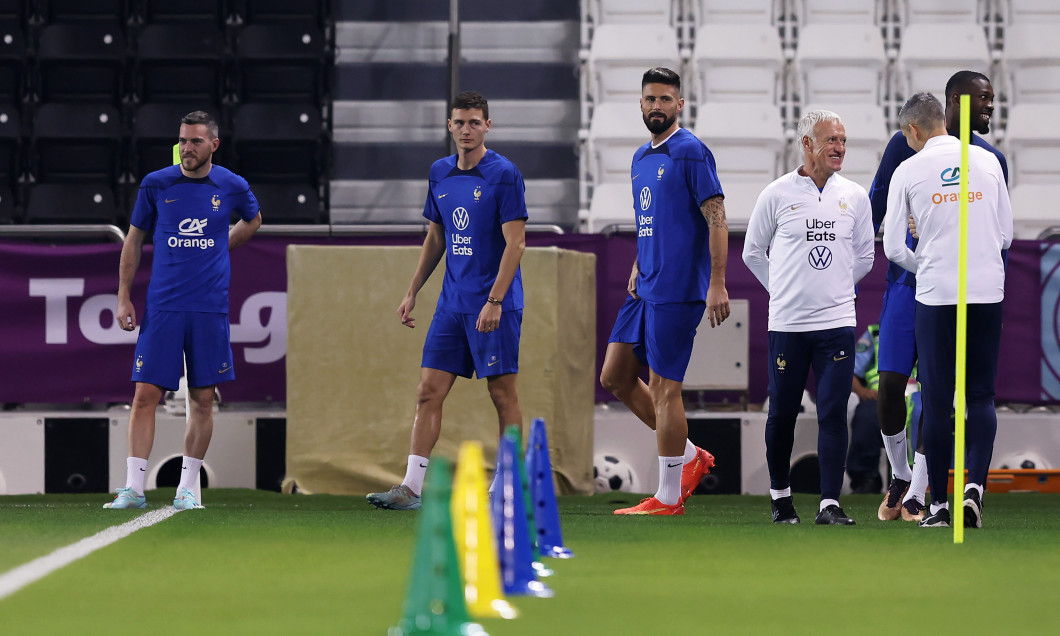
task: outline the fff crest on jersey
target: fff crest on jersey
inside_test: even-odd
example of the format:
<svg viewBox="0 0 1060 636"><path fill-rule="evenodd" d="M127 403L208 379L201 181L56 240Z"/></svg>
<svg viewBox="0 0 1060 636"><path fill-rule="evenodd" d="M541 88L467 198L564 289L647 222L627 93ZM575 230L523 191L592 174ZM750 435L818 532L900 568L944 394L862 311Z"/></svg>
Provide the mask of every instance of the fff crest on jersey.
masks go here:
<svg viewBox="0 0 1060 636"><path fill-rule="evenodd" d="M219 211L219 208L221 204L221 200L218 194L214 194L211 199L211 203L213 207L213 211L215 212Z"/></svg>
<svg viewBox="0 0 1060 636"><path fill-rule="evenodd" d="M142 370L143 364L144 366L143 356L141 355L142 356L138 356L135 363L136 369L138 372Z"/></svg>
<svg viewBox="0 0 1060 636"><path fill-rule="evenodd" d="M453 212L452 217L453 223L457 230L462 231L468 228L469 222L469 215L467 210L463 207L457 207Z"/></svg>
<svg viewBox="0 0 1060 636"><path fill-rule="evenodd" d="M480 186L476 186L475 190L473 192L475 202L479 202L482 192L482 190Z"/></svg>
<svg viewBox="0 0 1060 636"><path fill-rule="evenodd" d="M776 358L777 369L779 373L785 371L787 363L783 358L783 354L781 354Z"/></svg>
<svg viewBox="0 0 1060 636"><path fill-rule="evenodd" d="M844 213L848 211L848 205L845 198L839 198L838 205L841 213Z"/></svg>
<svg viewBox="0 0 1060 636"><path fill-rule="evenodd" d="M661 180L665 171L664 165L660 165L657 173L658 175L657 180Z"/></svg>

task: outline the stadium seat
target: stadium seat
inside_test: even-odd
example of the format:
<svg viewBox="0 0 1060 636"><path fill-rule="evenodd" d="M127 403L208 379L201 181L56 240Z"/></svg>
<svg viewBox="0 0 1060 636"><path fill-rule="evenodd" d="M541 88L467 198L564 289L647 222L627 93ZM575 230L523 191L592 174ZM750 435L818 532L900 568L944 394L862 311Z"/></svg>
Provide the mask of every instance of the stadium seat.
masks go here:
<svg viewBox="0 0 1060 636"><path fill-rule="evenodd" d="M221 117L216 106L204 106L202 102L195 103L152 103L142 105L133 115L131 131L131 152L129 170L137 182L150 172L172 165L173 146L177 143L181 118L192 111L204 109L215 117ZM212 159L215 164L226 165L228 153L228 146L224 122L220 122L222 143Z"/></svg>
<svg viewBox="0 0 1060 636"><path fill-rule="evenodd" d="M11 103L0 103L0 186L7 188L9 200L12 193L16 191L18 180L22 172L22 164L23 134L20 116L17 107Z"/></svg>
<svg viewBox="0 0 1060 636"><path fill-rule="evenodd" d="M41 101L93 102L106 102L116 105L124 98L125 40L121 30L112 23L55 24L44 27L40 32L37 60L37 88Z"/></svg>
<svg viewBox="0 0 1060 636"><path fill-rule="evenodd" d="M19 211L16 204L12 189L4 185L0 185L0 225L9 225L15 222L19 217Z"/></svg>
<svg viewBox="0 0 1060 636"><path fill-rule="evenodd" d="M695 14L695 24L700 25L723 23L729 24L736 23L752 23L776 25L784 13L786 4L784 0L690 0L691 7Z"/></svg>
<svg viewBox="0 0 1060 636"><path fill-rule="evenodd" d="M37 11L45 24L80 22L97 22L113 24L120 28L126 24L130 16L130 7L132 3L127 0L37 0Z"/></svg>
<svg viewBox="0 0 1060 636"><path fill-rule="evenodd" d="M323 172L324 150L320 110L310 104L288 104L250 103L242 106L235 114L233 135L237 167L235 171L251 182L272 180L316 185Z"/></svg>
<svg viewBox="0 0 1060 636"><path fill-rule="evenodd" d="M238 0L182 0L178 2L171 0L140 0L142 17L146 24L168 23L173 22L181 23L196 22L208 24L212 27L220 28L225 25L234 9L233 4Z"/></svg>
<svg viewBox="0 0 1060 636"><path fill-rule="evenodd" d="M667 25L647 25L610 24L600 26L594 33L589 53L588 92L595 103L616 102L635 104L639 101L641 89L641 78L647 69L658 66L665 66L681 74L681 62L675 30Z"/></svg>
<svg viewBox="0 0 1060 636"><path fill-rule="evenodd" d="M879 28L871 24L851 24L838 28L833 24L817 23L801 28L795 58L800 95L802 103L862 103L881 104L885 93L885 75L887 60L883 39Z"/></svg>
<svg viewBox="0 0 1060 636"><path fill-rule="evenodd" d="M139 52L135 65L136 91L141 101L151 102L199 101L209 104L220 103L224 94L224 33L219 29L201 21L190 28L188 24L170 23L150 24L143 28L139 37Z"/></svg>
<svg viewBox="0 0 1060 636"><path fill-rule="evenodd" d="M710 149L715 159L718 176L724 189L726 184L738 182L755 184L763 186L769 183L782 173L785 136L779 109L770 103L755 102L751 103L711 103L700 105L694 132Z"/></svg>
<svg viewBox="0 0 1060 636"><path fill-rule="evenodd" d="M841 175L858 183L868 190L876 173L884 150L891 136L881 107L871 104L838 104L834 105L809 105L803 108L802 113L817 109L831 110L837 113L843 122L847 137L846 150ZM792 162L794 166L801 162L802 152L798 140L794 140Z"/></svg>
<svg viewBox="0 0 1060 636"><path fill-rule="evenodd" d="M744 232L759 196L766 186L770 184L772 180L754 183L734 181L727 182L723 179L721 183L724 194L724 200L727 223L730 231L737 232Z"/></svg>
<svg viewBox="0 0 1060 636"><path fill-rule="evenodd" d="M314 26L300 23L273 23L269 24L253 24L243 28L237 36L236 55L236 84L239 97L243 102L260 101L276 101L311 102L320 106L324 92L325 41L322 32Z"/></svg>
<svg viewBox="0 0 1060 636"><path fill-rule="evenodd" d="M26 93L27 45L21 22L15 18L0 18L0 103L22 103Z"/></svg>
<svg viewBox="0 0 1060 636"><path fill-rule="evenodd" d="M938 96L943 95L946 83L955 70L966 69L981 72L989 76L991 61L985 32L982 26L972 22L954 23L930 23L922 22L909 25L902 32L897 63L898 76L897 89L903 99L919 91L927 91Z"/></svg>
<svg viewBox="0 0 1060 636"><path fill-rule="evenodd" d="M302 0L295 2L288 0L243 0L239 9L242 20L248 24L258 24L272 22L290 22L315 25L319 29L323 29L330 16L330 2L326 0Z"/></svg>
<svg viewBox="0 0 1060 636"><path fill-rule="evenodd" d="M1023 24L1036 24L1044 22L1049 22L1053 23L1060 22L1060 4L1053 0L1006 0L1002 3L1006 9L1004 17L1006 28ZM1006 35L1006 47L1010 41Z"/></svg>
<svg viewBox="0 0 1060 636"><path fill-rule="evenodd" d="M25 223L40 224L67 224L74 223L97 224L119 224L122 216L116 204L113 189L104 183L61 184L51 183L38 183L32 187L29 194L25 218Z"/></svg>
<svg viewBox="0 0 1060 636"><path fill-rule="evenodd" d="M1009 164L1009 186L1033 184L1054 185L1060 182L1060 132L1052 124L1060 115L1060 106L1053 104L1040 104L1026 103L1013 106L1010 110L1004 140L1004 151Z"/></svg>
<svg viewBox="0 0 1060 636"><path fill-rule="evenodd" d="M590 232L600 232L609 226L620 225L634 228L636 222L631 182L627 179L627 183L606 183L594 187L587 218L586 229Z"/></svg>
<svg viewBox="0 0 1060 636"><path fill-rule="evenodd" d="M1022 23L1007 27L1005 31L1005 46L1002 53L1002 64L1005 90L1010 106L1026 103L1060 103L1060 38L1056 37L1057 23Z"/></svg>
<svg viewBox="0 0 1060 636"><path fill-rule="evenodd" d="M41 105L34 118L32 135L35 178L39 181L80 181L103 182L115 187L121 169L122 125L117 109L110 105L52 103Z"/></svg>
<svg viewBox="0 0 1060 636"><path fill-rule="evenodd" d="M898 0L898 13L900 25L906 27L918 24L978 24L982 22L982 12L986 3L981 0Z"/></svg>
<svg viewBox="0 0 1060 636"><path fill-rule="evenodd" d="M582 3L586 14L583 18L590 20L592 24L598 26L604 24L662 24L672 26L676 26L676 18L680 10L680 0L665 0L653 2L645 2L641 0L590 0Z"/></svg>
<svg viewBox="0 0 1060 636"><path fill-rule="evenodd" d="M318 224L321 220L320 201L315 187L307 184L281 184L251 183L251 188L260 205L263 220L270 224Z"/></svg>
<svg viewBox="0 0 1060 636"><path fill-rule="evenodd" d="M1017 185L1011 188L1010 193L1013 214L1014 238L1028 240L1036 240L1043 231L1051 227L1060 226L1060 219L1050 204L1051 198L1055 191L1055 185L1029 183Z"/></svg>
<svg viewBox="0 0 1060 636"><path fill-rule="evenodd" d="M781 95L784 62L780 39L776 28L767 24L709 24L698 27L692 60L696 102L732 101L777 103Z"/></svg>
<svg viewBox="0 0 1060 636"><path fill-rule="evenodd" d="M344 179L331 182L330 221L336 224L424 224L427 220L422 216L427 188L426 178L418 179ZM265 209L264 217L268 219L268 213Z"/></svg>
<svg viewBox="0 0 1060 636"><path fill-rule="evenodd" d="M797 20L800 26L806 26L820 23L833 25L838 24L868 24L879 25L886 11L887 0L797 0L794 4Z"/></svg>
<svg viewBox="0 0 1060 636"><path fill-rule="evenodd" d="M629 183L633 155L636 149L650 140L650 134L644 125L642 116L636 102L600 104L594 109L587 142L589 172L595 184L606 183Z"/></svg>

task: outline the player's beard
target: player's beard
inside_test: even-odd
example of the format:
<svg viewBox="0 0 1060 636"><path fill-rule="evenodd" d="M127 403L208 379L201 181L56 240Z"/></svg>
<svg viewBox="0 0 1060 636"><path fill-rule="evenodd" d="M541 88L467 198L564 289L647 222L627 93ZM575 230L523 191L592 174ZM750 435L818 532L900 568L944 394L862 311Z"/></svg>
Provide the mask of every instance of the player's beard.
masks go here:
<svg viewBox="0 0 1060 636"><path fill-rule="evenodd" d="M977 126L972 128L973 131L981 135L984 135L990 132L990 121L991 120L987 119L981 123Z"/></svg>
<svg viewBox="0 0 1060 636"><path fill-rule="evenodd" d="M201 168L210 158L199 160L196 156L182 157L182 165L184 169L189 172L195 172ZM191 163L189 166L189 159Z"/></svg>
<svg viewBox="0 0 1060 636"><path fill-rule="evenodd" d="M660 134L670 128L676 120L676 115L669 117L664 116L662 121L652 119L652 116L659 113L650 113L647 115L642 115L644 123L650 132L654 135Z"/></svg>

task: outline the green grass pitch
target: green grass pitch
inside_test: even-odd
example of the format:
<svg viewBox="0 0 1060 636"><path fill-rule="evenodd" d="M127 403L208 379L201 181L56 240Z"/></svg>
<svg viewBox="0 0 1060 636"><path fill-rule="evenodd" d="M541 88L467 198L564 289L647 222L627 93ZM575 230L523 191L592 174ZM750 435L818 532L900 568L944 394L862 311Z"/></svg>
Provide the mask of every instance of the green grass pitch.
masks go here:
<svg viewBox="0 0 1060 636"><path fill-rule="evenodd" d="M564 543L577 555L571 560L548 560L556 575L543 580L556 591L553 599L508 598L522 614L515 621L482 620L489 634L534 636L692 634L891 634L909 632L952 634L1054 634L1060 586L1060 494L989 494L985 501L985 528L966 532L964 545L952 545L952 531L916 528L914 523L876 521L879 496L847 496L842 504L859 523L854 527L815 527L816 496L795 495L803 525L772 526L765 496L694 496L682 518L614 517L611 510L637 500L631 495L560 498ZM251 490L207 490L204 495L208 510L186 511L103 548L0 601L0 633L6 635L119 634L382 634L401 617L415 543L418 513L374 510L361 497L284 495ZM0 574L141 513L101 509L107 495L0 496ZM169 490L148 493L149 509L168 503Z"/></svg>

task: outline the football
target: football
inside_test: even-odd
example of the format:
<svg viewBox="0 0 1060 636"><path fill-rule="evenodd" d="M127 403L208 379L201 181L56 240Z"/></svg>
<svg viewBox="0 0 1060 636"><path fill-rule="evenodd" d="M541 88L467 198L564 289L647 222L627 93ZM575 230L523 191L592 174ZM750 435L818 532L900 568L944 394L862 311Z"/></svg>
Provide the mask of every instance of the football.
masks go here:
<svg viewBox="0 0 1060 636"><path fill-rule="evenodd" d="M594 457L594 470L595 488L597 493L606 493L615 491L632 492L638 492L639 481L634 471L627 463L612 455L599 454Z"/></svg>

